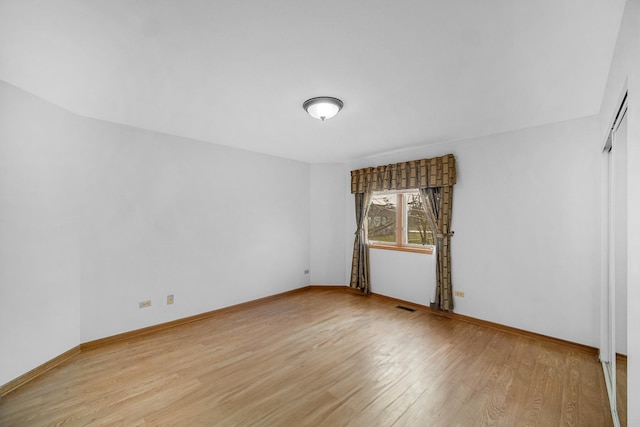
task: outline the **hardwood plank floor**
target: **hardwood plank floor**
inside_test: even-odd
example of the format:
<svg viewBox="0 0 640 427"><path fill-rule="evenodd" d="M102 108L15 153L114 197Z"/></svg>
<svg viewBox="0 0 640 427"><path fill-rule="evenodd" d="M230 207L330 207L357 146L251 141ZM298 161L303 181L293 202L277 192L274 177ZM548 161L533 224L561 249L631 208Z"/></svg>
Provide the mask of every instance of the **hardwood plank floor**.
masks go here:
<svg viewBox="0 0 640 427"><path fill-rule="evenodd" d="M364 297L340 290L312 289L175 328L85 351L0 400L0 426L90 425L166 426L343 426L607 426L612 425L601 365L591 353L421 311L410 312L396 308L394 302L376 297Z"/></svg>
<svg viewBox="0 0 640 427"><path fill-rule="evenodd" d="M622 357L618 355L616 362L616 389L617 411L621 427L627 427L627 357Z"/></svg>

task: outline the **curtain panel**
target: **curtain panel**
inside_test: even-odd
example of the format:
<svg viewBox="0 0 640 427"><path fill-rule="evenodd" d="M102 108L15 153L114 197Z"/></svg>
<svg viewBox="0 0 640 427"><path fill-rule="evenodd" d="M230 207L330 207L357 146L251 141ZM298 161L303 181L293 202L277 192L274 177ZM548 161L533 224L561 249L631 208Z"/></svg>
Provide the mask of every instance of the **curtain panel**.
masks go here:
<svg viewBox="0 0 640 427"><path fill-rule="evenodd" d="M449 230L451 225L452 203L452 195L453 187L438 187L434 188L422 188L419 190L424 209L431 227L435 234L436 252L436 288L435 305L437 309L448 311L453 311L453 296L451 276L451 264L450 243L453 232Z"/></svg>
<svg viewBox="0 0 640 427"><path fill-rule="evenodd" d="M350 283L350 287L357 289L366 295L370 294L370 286L369 249L366 243L366 236L364 228L372 196L371 192L359 193L355 195L355 208L357 227L355 234L352 262L352 267Z"/></svg>
<svg viewBox="0 0 640 427"><path fill-rule="evenodd" d="M436 235L436 308L447 311L453 311L453 301L451 277L450 239L453 234L451 227L453 188L456 182L456 167L454 154L439 157L373 167L351 171L351 191L355 196L357 229L354 244L350 287L359 289L366 294L370 294L368 248L365 237L364 227L372 192L377 191L394 190L419 189L424 208L432 228Z"/></svg>

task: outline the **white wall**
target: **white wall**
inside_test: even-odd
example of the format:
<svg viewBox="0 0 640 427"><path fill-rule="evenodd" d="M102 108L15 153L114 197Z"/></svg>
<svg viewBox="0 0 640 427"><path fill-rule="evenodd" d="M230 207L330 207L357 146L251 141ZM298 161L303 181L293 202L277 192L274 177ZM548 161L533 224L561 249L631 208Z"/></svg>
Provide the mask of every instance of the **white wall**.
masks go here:
<svg viewBox="0 0 640 427"><path fill-rule="evenodd" d="M427 306L435 300L435 254L416 253L379 249L370 249L370 270L371 292Z"/></svg>
<svg viewBox="0 0 640 427"><path fill-rule="evenodd" d="M345 177L349 175L346 164L311 164L311 231L311 264L310 275L311 283L315 285L344 285L345 269L343 262L346 255L346 250L343 244L345 233L344 213L346 200L345 188L346 184Z"/></svg>
<svg viewBox="0 0 640 427"><path fill-rule="evenodd" d="M303 273L310 266L310 168L307 164L87 119L95 169L84 179L94 194L81 209L84 221L80 237L82 260L82 337L83 342L267 296L309 284L309 277ZM152 306L141 310L137 303L152 299ZM167 306L165 297L170 294L175 295L175 305Z"/></svg>
<svg viewBox="0 0 640 427"><path fill-rule="evenodd" d="M78 117L2 82L0 86L0 251L0 346L11 351L0 351L1 385L80 343L309 285L309 276L303 273L310 265L310 168L307 164ZM137 303L151 298L153 306L140 310ZM175 294L175 304L167 307L165 300L167 294Z"/></svg>
<svg viewBox="0 0 640 427"><path fill-rule="evenodd" d="M452 276L454 289L464 291L465 298L455 298L455 312L462 314L588 345L597 346L599 337L599 174L599 152L592 149L597 138L597 123L596 116L582 119L463 141L422 147L358 160L350 165L350 169L442 155L452 152L457 158L458 182L454 189L452 228L455 232L452 242ZM353 223L353 207L347 214L347 223ZM345 246L353 245L349 234Z"/></svg>
<svg viewBox="0 0 640 427"><path fill-rule="evenodd" d="M629 262L627 273L627 349L628 361L627 384L627 417L629 426L640 425L640 407L632 403L640 401L640 338L636 326L640 324L640 265L637 261L640 257L640 166L640 109L637 104L640 99L640 28L640 0L629 0L627 2L605 91L599 116L599 144L603 142L608 131L621 100L622 93L627 90L629 94L627 162L627 228L628 232L627 253Z"/></svg>
<svg viewBox="0 0 640 427"><path fill-rule="evenodd" d="M84 168L82 162L82 143L77 132L81 119L0 81L0 349L0 384L4 384L79 344L80 336L80 270L77 237L78 222L75 211L80 178Z"/></svg>

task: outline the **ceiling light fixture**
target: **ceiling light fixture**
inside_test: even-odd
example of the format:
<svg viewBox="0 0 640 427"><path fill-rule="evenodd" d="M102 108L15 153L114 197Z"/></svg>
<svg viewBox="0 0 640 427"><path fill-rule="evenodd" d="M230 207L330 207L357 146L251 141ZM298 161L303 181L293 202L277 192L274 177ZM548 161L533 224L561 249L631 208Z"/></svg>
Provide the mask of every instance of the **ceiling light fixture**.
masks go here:
<svg viewBox="0 0 640 427"><path fill-rule="evenodd" d="M307 100L303 103L303 107L308 114L317 119L324 121L336 115L342 108L344 104L340 99L329 97L316 97Z"/></svg>

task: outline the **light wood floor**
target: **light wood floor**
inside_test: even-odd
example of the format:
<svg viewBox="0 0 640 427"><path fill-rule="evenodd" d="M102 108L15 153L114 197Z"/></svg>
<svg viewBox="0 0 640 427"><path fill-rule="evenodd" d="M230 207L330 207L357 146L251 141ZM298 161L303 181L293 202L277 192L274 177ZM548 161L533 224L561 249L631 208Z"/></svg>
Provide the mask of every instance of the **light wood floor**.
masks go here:
<svg viewBox="0 0 640 427"><path fill-rule="evenodd" d="M601 365L591 353L420 311L410 312L395 308L396 303L377 297L364 297L343 291L311 289L233 312L223 313L209 319L87 351L0 399L0 426L88 425L271 426L512 426L612 426Z"/></svg>
<svg viewBox="0 0 640 427"><path fill-rule="evenodd" d="M627 427L627 358L618 356L616 363L616 389L617 411L621 427Z"/></svg>

